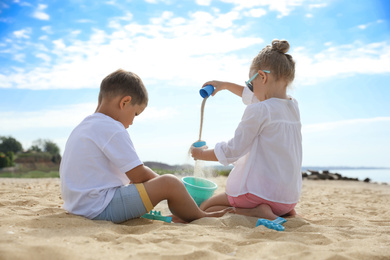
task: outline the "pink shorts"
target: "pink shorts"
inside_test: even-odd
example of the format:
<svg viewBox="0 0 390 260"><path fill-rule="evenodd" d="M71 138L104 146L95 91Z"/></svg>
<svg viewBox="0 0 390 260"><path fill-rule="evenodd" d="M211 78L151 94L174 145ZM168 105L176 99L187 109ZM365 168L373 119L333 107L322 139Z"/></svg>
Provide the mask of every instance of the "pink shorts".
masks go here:
<svg viewBox="0 0 390 260"><path fill-rule="evenodd" d="M279 203L266 200L252 194L248 193L247 194L241 195L237 197L233 197L226 194L229 202L231 206L238 208L254 208L262 204L266 204L270 206L274 214L278 216L282 216L288 213L292 210L293 210L295 206L298 203L289 204Z"/></svg>

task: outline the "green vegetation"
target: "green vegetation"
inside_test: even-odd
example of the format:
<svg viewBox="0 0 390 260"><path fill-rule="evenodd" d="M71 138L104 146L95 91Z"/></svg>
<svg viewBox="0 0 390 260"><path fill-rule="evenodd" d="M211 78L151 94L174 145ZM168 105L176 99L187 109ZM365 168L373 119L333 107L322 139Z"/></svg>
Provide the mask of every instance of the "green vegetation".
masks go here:
<svg viewBox="0 0 390 260"><path fill-rule="evenodd" d="M0 173L0 178L59 178L59 171L51 171L47 172L35 170L34 171L30 171L25 173L20 173L8 172Z"/></svg>
<svg viewBox="0 0 390 260"><path fill-rule="evenodd" d="M9 167L15 166L14 165L14 153L11 151L5 152L7 153L0 152L0 168Z"/></svg>
<svg viewBox="0 0 390 260"><path fill-rule="evenodd" d="M216 175L221 176L229 176L231 170L230 169L228 170L215 170Z"/></svg>
<svg viewBox="0 0 390 260"><path fill-rule="evenodd" d="M23 149L21 143L16 140L15 138L11 137L0 136L0 152L3 153L12 152L15 154L22 151Z"/></svg>
<svg viewBox="0 0 390 260"><path fill-rule="evenodd" d="M41 139L34 141L31 147L24 151L22 145L15 138L11 137L0 136L0 178L59 178L59 166L61 159L59 147L53 142L49 140ZM176 167L154 162L150 162L150 168L159 175L170 174L176 174L193 175L193 168L188 166L182 167ZM231 170L226 170L212 169L211 171L213 176L228 176Z"/></svg>
<svg viewBox="0 0 390 260"><path fill-rule="evenodd" d="M0 177L17 178L59 178L59 164L61 160L60 151L59 147L53 141L40 139L33 142L33 145L28 150L24 151L22 145L15 138L11 137L0 136Z"/></svg>
<svg viewBox="0 0 390 260"><path fill-rule="evenodd" d="M160 175L169 174L175 174L175 171L166 169L152 168L151 168L153 171Z"/></svg>

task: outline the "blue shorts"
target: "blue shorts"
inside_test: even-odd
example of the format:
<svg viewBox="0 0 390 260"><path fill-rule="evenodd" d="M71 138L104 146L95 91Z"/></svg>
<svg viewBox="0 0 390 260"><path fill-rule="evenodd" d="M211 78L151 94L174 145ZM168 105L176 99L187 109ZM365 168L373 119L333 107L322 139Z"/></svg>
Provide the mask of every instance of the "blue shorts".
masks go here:
<svg viewBox="0 0 390 260"><path fill-rule="evenodd" d="M120 187L116 190L113 198L104 211L92 220L106 220L111 221L115 223L120 223L131 219L140 217L154 208L147 193L142 183L139 184L132 184Z"/></svg>

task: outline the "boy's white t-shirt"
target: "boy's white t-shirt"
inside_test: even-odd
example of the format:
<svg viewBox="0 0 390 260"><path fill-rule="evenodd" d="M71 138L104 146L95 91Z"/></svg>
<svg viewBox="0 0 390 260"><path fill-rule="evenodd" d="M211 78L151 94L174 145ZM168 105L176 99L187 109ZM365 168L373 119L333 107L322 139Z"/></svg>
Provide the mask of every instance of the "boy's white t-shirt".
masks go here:
<svg viewBox="0 0 390 260"><path fill-rule="evenodd" d="M130 170L142 164L135 150L132 142L128 133L122 124L108 116L100 113L96 113L85 118L72 132L66 144L60 167L61 189L62 197L64 201L64 209L71 213L92 219L99 215L106 207L112 199L117 188L121 186L129 184L130 181L125 173Z"/></svg>
<svg viewBox="0 0 390 260"><path fill-rule="evenodd" d="M301 167L302 161L302 143L300 114L297 102L293 97L289 100L273 98L260 102L248 88L244 88L242 97L245 104L249 104L246 109L233 138L229 141L216 144L214 151L219 162L224 165L235 164L228 178L226 186L226 193L231 196L236 197L243 194L250 193L267 200L280 203L292 204L298 202L300 196L302 183Z"/></svg>

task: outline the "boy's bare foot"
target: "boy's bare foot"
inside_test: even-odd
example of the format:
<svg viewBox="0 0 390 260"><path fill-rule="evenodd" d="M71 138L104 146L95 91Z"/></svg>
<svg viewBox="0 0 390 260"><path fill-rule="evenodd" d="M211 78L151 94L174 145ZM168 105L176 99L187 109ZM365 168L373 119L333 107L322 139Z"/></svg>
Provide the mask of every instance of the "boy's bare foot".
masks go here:
<svg viewBox="0 0 390 260"><path fill-rule="evenodd" d="M227 213L235 213L235 209L234 207L230 207L219 211L211 212L206 212L206 215L203 217L221 217ZM177 223L181 223L185 224L189 223L174 215L170 215L171 218L172 216L172 222Z"/></svg>
<svg viewBox="0 0 390 260"><path fill-rule="evenodd" d="M206 216L204 217L221 217L227 213L236 213L236 209L233 207L228 207L228 208L218 211L210 212L206 212Z"/></svg>
<svg viewBox="0 0 390 260"><path fill-rule="evenodd" d="M170 215L171 218L172 216L172 222L174 223L178 223L187 224L189 223L185 221L178 217L174 215Z"/></svg>

